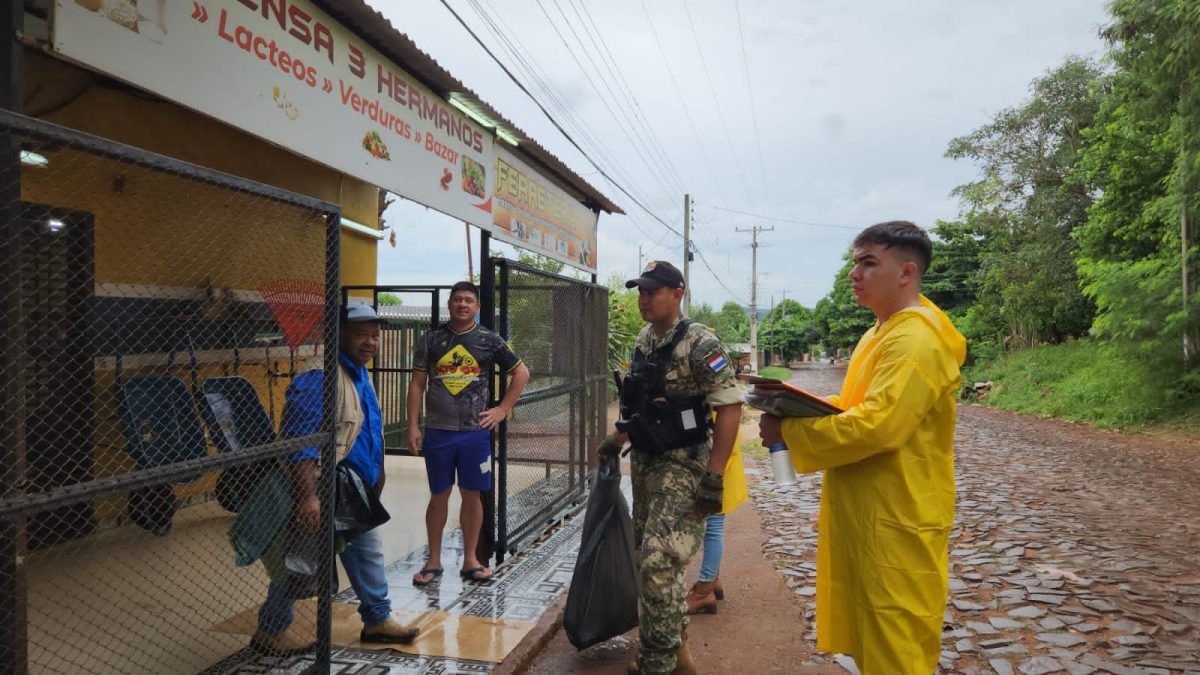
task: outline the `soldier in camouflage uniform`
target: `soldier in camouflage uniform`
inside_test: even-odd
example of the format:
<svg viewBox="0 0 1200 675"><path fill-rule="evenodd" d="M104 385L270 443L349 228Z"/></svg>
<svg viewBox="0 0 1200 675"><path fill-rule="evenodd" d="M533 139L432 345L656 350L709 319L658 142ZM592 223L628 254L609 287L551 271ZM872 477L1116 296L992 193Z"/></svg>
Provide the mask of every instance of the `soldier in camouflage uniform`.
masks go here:
<svg viewBox="0 0 1200 675"><path fill-rule="evenodd" d="M684 284L680 271L668 262L652 261L640 276L625 285L639 288L639 312L648 323L636 339L632 369L623 386L621 421L614 437L603 445L609 450L628 439L632 441L633 516L641 586L639 602L640 651L630 673L695 673L683 634L686 624L686 566L701 544L706 516L721 511L724 470L740 423L742 394L734 368L721 341L705 326L683 318L680 307ZM659 387L639 382L641 401L629 391L638 378L640 364L649 362L661 374ZM716 424L711 424L711 410L716 410Z"/></svg>

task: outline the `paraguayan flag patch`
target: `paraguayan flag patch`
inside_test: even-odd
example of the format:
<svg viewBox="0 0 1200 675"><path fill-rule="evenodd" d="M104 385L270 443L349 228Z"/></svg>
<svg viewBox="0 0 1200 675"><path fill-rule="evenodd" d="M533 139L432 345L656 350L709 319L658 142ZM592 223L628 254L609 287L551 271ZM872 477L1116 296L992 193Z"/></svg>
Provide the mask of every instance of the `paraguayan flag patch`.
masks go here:
<svg viewBox="0 0 1200 675"><path fill-rule="evenodd" d="M710 369L716 373L728 365L728 361L722 353L717 352L707 358L707 364Z"/></svg>

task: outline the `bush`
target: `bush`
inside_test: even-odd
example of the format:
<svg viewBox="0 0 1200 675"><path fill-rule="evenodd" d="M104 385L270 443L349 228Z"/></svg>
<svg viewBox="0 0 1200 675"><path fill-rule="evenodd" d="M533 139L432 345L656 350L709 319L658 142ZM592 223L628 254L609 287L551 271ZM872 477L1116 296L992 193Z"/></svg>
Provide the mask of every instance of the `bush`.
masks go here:
<svg viewBox="0 0 1200 675"><path fill-rule="evenodd" d="M768 378L772 378L787 381L791 376L791 371L789 368L776 366L770 366L759 369L759 376Z"/></svg>
<svg viewBox="0 0 1200 675"><path fill-rule="evenodd" d="M1150 357L1134 343L1113 343L1086 339L1010 352L991 362L966 369L963 382L993 381L993 388L983 402L996 407L1026 413L1088 422L1106 428L1141 427L1186 415L1200 404L1196 384L1165 356Z"/></svg>

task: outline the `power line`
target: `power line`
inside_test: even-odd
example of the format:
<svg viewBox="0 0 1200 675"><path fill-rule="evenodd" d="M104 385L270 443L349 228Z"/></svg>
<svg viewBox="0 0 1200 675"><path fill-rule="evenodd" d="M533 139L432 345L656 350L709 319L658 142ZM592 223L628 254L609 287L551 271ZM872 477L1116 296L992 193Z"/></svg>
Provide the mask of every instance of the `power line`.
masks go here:
<svg viewBox="0 0 1200 675"><path fill-rule="evenodd" d="M603 176L614 186L663 226L678 236L683 235L647 207L620 184L615 181L579 144L548 111L545 107L513 73L500 60L456 11L449 4L448 0L439 0L442 4L477 43L523 93L530 98L551 123L589 162Z"/></svg>
<svg viewBox="0 0 1200 675"><path fill-rule="evenodd" d="M626 110L620 105L616 106L623 120L619 118L609 101L619 98L606 78L564 10L558 0L551 0L578 46L575 50L560 30L541 1L536 0L539 8L572 59L576 64L612 119L617 125L638 156L650 171L654 179L665 192L670 193L676 192L679 186L667 186L660 179L660 173L670 176L662 164L653 164L658 159L651 154L649 158L642 151L643 146L649 147ZM577 56L577 52L582 52L608 95L601 92L588 70ZM570 5L582 25L583 22L577 10ZM631 138L628 131L631 127L636 139ZM588 34L594 45L594 37ZM583 33L588 33L584 27Z"/></svg>
<svg viewBox="0 0 1200 675"><path fill-rule="evenodd" d="M679 192L687 192L687 188L674 165L670 160L657 135L646 119L638 98L633 94L628 81L604 40L595 40L600 31L585 3L580 0L583 11L583 16L576 7L574 0L567 0L580 23L590 25L591 31L585 30L593 47L601 58L601 63L606 65L610 75L628 101L633 103L632 117L640 123L645 136L649 141L648 146L652 154L657 152L660 160L667 169Z"/></svg>
<svg viewBox="0 0 1200 675"><path fill-rule="evenodd" d="M630 185L629 192L643 203L651 202L642 191L635 188L639 181L630 178L630 174L620 164L588 131L588 127L570 108L565 102L565 98L545 71L541 70L533 59L526 59L523 55L531 52L516 38L510 38L508 34L516 35L504 21L503 14L498 13L495 21L479 4L479 0L468 0L480 16L516 62L524 67L531 78L537 83L558 112L575 127L576 133L587 142L595 155L613 169L613 173ZM661 221L660 217L647 209L648 214ZM622 185L613 183L617 190L623 190ZM642 203L637 203L638 207L646 209ZM612 115L611 107L607 113Z"/></svg>
<svg viewBox="0 0 1200 675"><path fill-rule="evenodd" d="M521 66L534 83L538 85L552 106L568 121L574 126L576 131L598 157L613 168L613 173L631 185L630 191L644 201L649 201L641 191L631 187L637 184L622 167L589 132L587 125L580 120L564 102L565 98L545 72L540 69L535 61L527 59L522 55L529 52L517 39L508 37L515 32L504 21L502 16L498 12L495 20L480 4L480 0L467 0L477 14L517 65ZM613 188L620 190L621 186L613 182Z"/></svg>
<svg viewBox="0 0 1200 675"><path fill-rule="evenodd" d="M690 29L698 50L702 64L713 100L735 163L742 180L749 201L753 204L753 199L745 173L742 167L729 131L729 127L723 112L704 54L704 50L699 40L691 13L686 0L683 0L683 5Z"/></svg>
<svg viewBox="0 0 1200 675"><path fill-rule="evenodd" d="M579 50L573 49L541 0L535 0L539 8L570 57L576 64L605 109L616 124L641 161L650 171L652 178L664 192L669 194L675 191L663 182L661 175L665 173L661 166L655 166L653 161L647 158L641 147L645 144L640 139L636 140L630 136L630 129L633 125L631 120L621 121L609 101L618 98L600 72L590 52L585 48L574 27L569 20L557 0L552 0L567 27L579 45ZM576 51L582 51L597 74L608 94L602 92L589 72L577 55Z"/></svg>
<svg viewBox="0 0 1200 675"><path fill-rule="evenodd" d="M790 223L816 227L834 228L852 230L862 230L862 226L839 224L818 223L774 216L760 214L708 204L701 204L708 208L764 220Z"/></svg>
<svg viewBox="0 0 1200 675"><path fill-rule="evenodd" d="M761 138L758 125L756 108L749 68L739 0L735 0L734 4L737 17L739 42L741 46L742 57L748 93L758 158L763 181L762 185L767 198L768 207L772 206L768 179L762 152Z"/></svg>
<svg viewBox="0 0 1200 675"><path fill-rule="evenodd" d="M587 125L577 118L563 102L563 97L547 76L540 74L536 63L526 60L522 54L529 51L519 47L514 42L480 4L478 0L468 0L476 13L518 65L522 66L530 78L540 87L552 106L574 125L581 138L587 142L595 155L611 166L614 174L631 185L636 184L615 160L604 150L604 146L595 140L588 131ZM638 207L647 208L641 203L647 199L635 189L625 190L622 184L613 180L602 171L598 172L611 182L615 189L631 195ZM502 16L497 18L503 24Z"/></svg>
<svg viewBox="0 0 1200 675"><path fill-rule="evenodd" d="M641 0L641 4L653 37L657 46L675 93L676 97L684 113L696 142L696 146L700 151L713 182L713 189L719 189L720 184L707 153L703 142L693 119L687 106L687 99L683 95L670 65L670 61L664 49L645 1Z"/></svg>
<svg viewBox="0 0 1200 675"><path fill-rule="evenodd" d="M701 250L694 247L695 252L697 253L705 267L722 288L727 292L731 299L742 304L746 303L727 286L718 274L714 271Z"/></svg>
<svg viewBox="0 0 1200 675"><path fill-rule="evenodd" d="M665 251L669 250L664 242L669 233L663 233L657 240L644 229L644 224L634 216L627 214L626 216L635 227L646 239L650 243L656 247Z"/></svg>

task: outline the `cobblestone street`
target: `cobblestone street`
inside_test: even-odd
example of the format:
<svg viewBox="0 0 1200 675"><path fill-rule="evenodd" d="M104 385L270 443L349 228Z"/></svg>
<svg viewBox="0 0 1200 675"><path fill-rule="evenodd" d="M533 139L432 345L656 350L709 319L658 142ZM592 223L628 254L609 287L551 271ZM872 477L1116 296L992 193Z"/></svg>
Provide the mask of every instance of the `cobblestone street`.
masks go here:
<svg viewBox="0 0 1200 675"><path fill-rule="evenodd" d="M1200 673L1200 442L1153 435L1128 435L963 404L960 408L956 447L958 501L951 544L950 599L946 614L941 665L943 672L1041 675L1049 673ZM766 465L751 492L769 537L763 548L812 617L815 574L815 530L820 491L818 476L802 476L794 486L775 488ZM844 369L816 366L795 372L793 382L818 394L838 390ZM813 664L835 662L852 669L851 659L821 654Z"/></svg>

